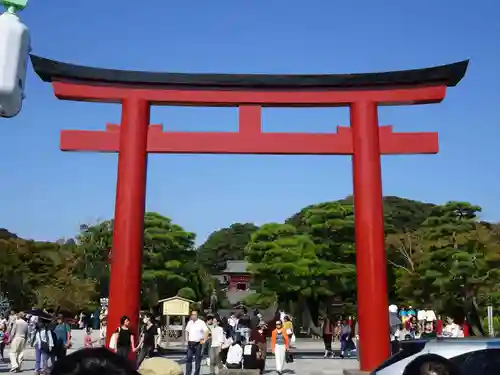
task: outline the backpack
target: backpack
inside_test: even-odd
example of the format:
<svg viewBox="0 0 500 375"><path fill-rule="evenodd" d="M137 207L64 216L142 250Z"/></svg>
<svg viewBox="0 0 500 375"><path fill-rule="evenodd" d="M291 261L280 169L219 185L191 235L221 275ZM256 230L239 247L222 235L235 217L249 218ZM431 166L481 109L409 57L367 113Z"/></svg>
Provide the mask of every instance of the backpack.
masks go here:
<svg viewBox="0 0 500 375"><path fill-rule="evenodd" d="M40 340L41 342L40 346L40 350L44 353L50 353L50 349L48 332L45 328L45 341ZM41 335L41 331L37 334ZM41 337L40 338L41 340Z"/></svg>

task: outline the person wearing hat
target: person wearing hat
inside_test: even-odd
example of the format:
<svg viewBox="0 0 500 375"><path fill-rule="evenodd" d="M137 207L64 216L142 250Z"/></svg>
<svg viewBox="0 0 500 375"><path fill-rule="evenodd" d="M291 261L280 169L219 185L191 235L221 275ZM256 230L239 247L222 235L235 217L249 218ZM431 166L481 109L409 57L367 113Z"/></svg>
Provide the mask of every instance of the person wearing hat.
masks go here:
<svg viewBox="0 0 500 375"><path fill-rule="evenodd" d="M283 326L281 321L276 321L276 328L273 330L271 338L271 345L272 351L275 357L276 363L276 368L278 375L282 374L287 352L289 347L289 339L287 334Z"/></svg>

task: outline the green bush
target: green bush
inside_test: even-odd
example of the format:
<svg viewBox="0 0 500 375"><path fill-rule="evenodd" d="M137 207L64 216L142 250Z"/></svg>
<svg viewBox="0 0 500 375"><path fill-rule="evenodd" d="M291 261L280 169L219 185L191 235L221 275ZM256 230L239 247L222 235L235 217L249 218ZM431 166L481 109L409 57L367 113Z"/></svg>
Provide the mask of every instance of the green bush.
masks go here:
<svg viewBox="0 0 500 375"><path fill-rule="evenodd" d="M500 317L496 316L494 316L493 319L493 327L495 334L496 337L500 337ZM488 321L487 317L485 317L482 322L483 329L484 329L486 334L488 334Z"/></svg>

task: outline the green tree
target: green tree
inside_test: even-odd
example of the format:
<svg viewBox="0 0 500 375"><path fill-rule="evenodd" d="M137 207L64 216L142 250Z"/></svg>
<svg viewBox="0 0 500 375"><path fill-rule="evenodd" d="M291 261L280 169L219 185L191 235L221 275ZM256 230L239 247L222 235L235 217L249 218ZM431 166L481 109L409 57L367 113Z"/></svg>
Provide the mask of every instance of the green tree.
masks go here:
<svg viewBox="0 0 500 375"><path fill-rule="evenodd" d="M323 279L315 283L315 288L311 292L318 300L322 300L324 296L334 296L339 297L345 302L354 302L356 288L355 271L354 220L353 206L349 203L334 201L319 204L307 207L301 211L299 216L292 217L289 222L294 221L301 230L310 237L315 245L316 256L321 262Z"/></svg>
<svg viewBox="0 0 500 375"><path fill-rule="evenodd" d="M225 269L228 260L243 260L245 256L244 252L246 245L249 243L251 235L259 228L251 223L235 223L229 227L218 230L212 233L205 242L198 249L198 261L205 269L212 273L219 273Z"/></svg>
<svg viewBox="0 0 500 375"><path fill-rule="evenodd" d="M0 293L8 297L14 307L19 307L26 306L32 303L33 299L33 293L31 281L31 271L29 267L29 261L31 258L28 247L25 240L9 237L9 239L0 239L0 252L2 261L0 263Z"/></svg>
<svg viewBox="0 0 500 375"><path fill-rule="evenodd" d="M73 246L60 245L56 243L47 242L29 241L15 237L5 240L0 240L0 250L2 254L2 261L0 265L0 291L10 299L16 308L28 308L35 304L40 307L68 309L79 309L86 306L94 297L93 292L95 286L92 281L82 279L76 271L78 260L78 254L74 252Z"/></svg>
<svg viewBox="0 0 500 375"><path fill-rule="evenodd" d="M305 224L304 228L315 244L317 257L321 262L321 279L318 278L308 294L306 302L312 316L316 320L321 306L328 311L331 298L342 301L345 310L353 309L355 305L356 291L356 258L354 238L354 215L352 203L336 201L319 204L302 211L302 219Z"/></svg>
<svg viewBox="0 0 500 375"><path fill-rule="evenodd" d="M500 265L498 230L478 222L477 217L480 207L464 202L449 202L441 206L436 206L429 217L425 220L420 229L408 235L405 241L401 240L399 244L399 255L397 266L397 292L402 299L423 304L432 302L434 308L440 311L450 312L473 308L476 309L478 304L484 303L493 296L498 296L498 286L500 275L497 270Z"/></svg>
<svg viewBox="0 0 500 375"><path fill-rule="evenodd" d="M157 213L145 213L144 238L143 277L143 293L144 301L150 306L155 305L159 299L175 296L180 289L187 286L193 289L199 299L203 298L203 289L201 285L201 277L196 260L196 252L194 247L195 233L186 232L181 226L175 224L168 218Z"/></svg>
<svg viewBox="0 0 500 375"><path fill-rule="evenodd" d="M77 276L76 271L79 265L78 254L61 247L58 255L54 254L50 257L55 261L49 277L50 283L45 282L39 284L35 290L36 300L37 306L59 309L63 311L70 311L74 312L88 308L89 304L97 299L97 295L94 281L90 279L83 279Z"/></svg>
<svg viewBox="0 0 500 375"><path fill-rule="evenodd" d="M113 220L105 220L92 225L80 225L80 231L76 237L76 241L71 241L76 243L76 250L80 256L80 261L77 270L84 278L94 280L96 287L96 292L101 296L108 296L110 264L110 254L112 246L113 230Z"/></svg>
<svg viewBox="0 0 500 375"><path fill-rule="evenodd" d="M205 274L200 270L196 260L196 252L194 247L195 233L186 232L182 227L173 223L171 219L156 213L150 212L145 214L144 233L142 288L142 303L146 306L154 306L159 299L175 296L181 288L188 286L195 291L197 298L201 299L208 293L209 283L204 282ZM78 251L81 255L80 270L85 277L94 280L100 285L99 289L100 295L107 295L107 286L109 282L109 254L112 247L113 227L113 220L108 220L92 225L82 225L80 234L76 238Z"/></svg>
<svg viewBox="0 0 500 375"><path fill-rule="evenodd" d="M313 285L314 281L320 270L319 263L315 251L315 245L307 235L297 233L296 227L286 224L269 223L264 225L252 235L251 240L245 250L246 258L249 263L249 269L257 292L265 294L275 293L281 301L292 301L297 299L299 294Z"/></svg>

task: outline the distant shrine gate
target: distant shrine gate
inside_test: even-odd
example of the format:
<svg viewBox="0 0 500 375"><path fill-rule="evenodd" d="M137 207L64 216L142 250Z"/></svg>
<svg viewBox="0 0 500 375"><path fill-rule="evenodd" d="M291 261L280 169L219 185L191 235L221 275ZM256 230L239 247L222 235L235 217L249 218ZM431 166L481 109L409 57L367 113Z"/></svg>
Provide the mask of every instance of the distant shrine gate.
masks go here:
<svg viewBox="0 0 500 375"><path fill-rule="evenodd" d="M61 150L69 151L119 152L118 172L111 271L108 325L108 340L122 315L130 315L134 328L138 327L147 163L148 153L260 154L287 155L352 155L356 236L358 312L360 344L360 366L362 370L373 370L390 355L388 339L389 321L379 319L388 315L388 306L380 155L398 154L434 154L438 152L438 133L395 133L390 125L378 126L378 105L405 105L437 103L444 99L447 87L455 86L465 75L468 61L424 69L378 73L344 75L254 75L157 73L113 70L72 65L31 55L33 67L43 81L52 83L56 97L63 100L122 103L122 116L120 124L108 124L104 131L62 130L61 135ZM279 133L261 132L262 107L338 107L350 107L350 127L337 127L337 134ZM239 107L239 132L164 132L161 125L150 125L150 105Z"/></svg>

